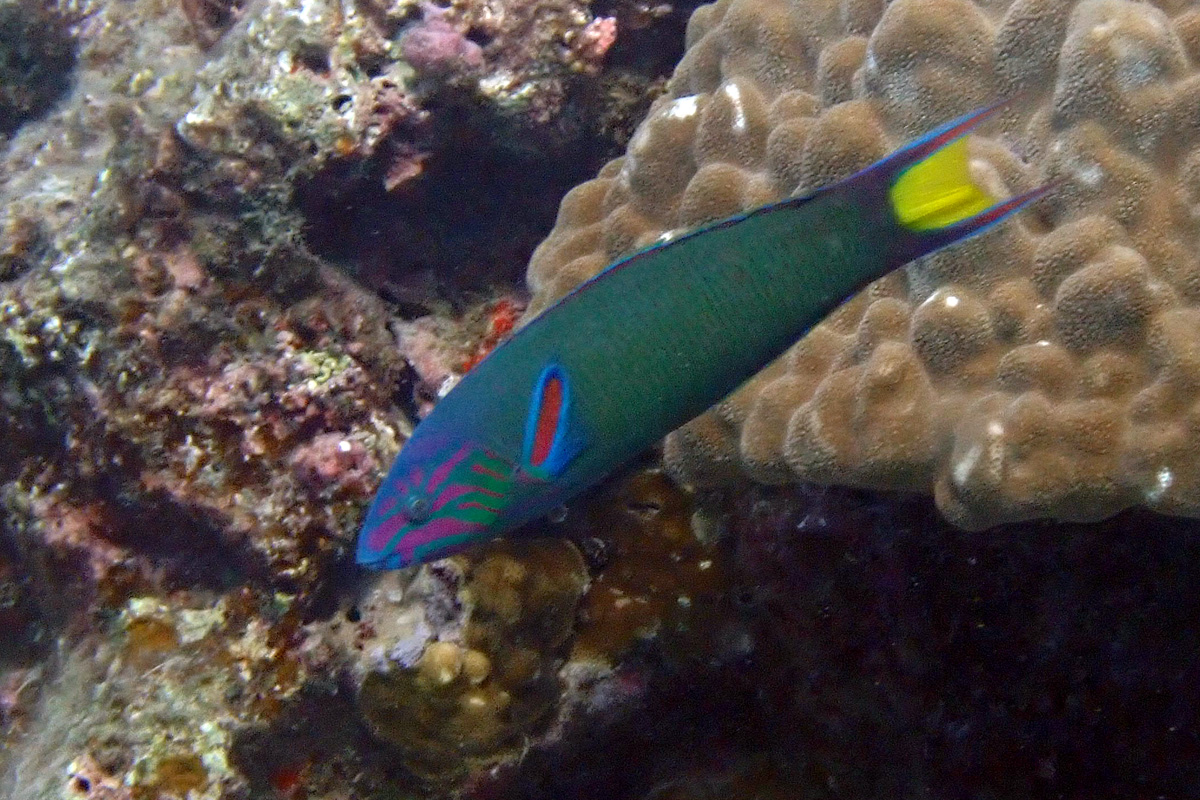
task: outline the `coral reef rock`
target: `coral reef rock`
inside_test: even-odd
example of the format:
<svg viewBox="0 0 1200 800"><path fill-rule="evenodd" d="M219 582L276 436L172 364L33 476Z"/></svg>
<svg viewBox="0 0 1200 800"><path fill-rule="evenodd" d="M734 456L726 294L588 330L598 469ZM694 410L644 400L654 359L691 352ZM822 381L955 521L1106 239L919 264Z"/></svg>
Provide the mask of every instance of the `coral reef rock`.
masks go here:
<svg viewBox="0 0 1200 800"><path fill-rule="evenodd" d="M305 675L326 675L353 689L356 713L376 742L365 751L384 750L406 776L436 796L513 797L546 780L548 766L569 760L587 763L597 737L623 737L640 728L646 700L677 684L670 676L689 672L706 674L741 661L752 649L744 619L729 601L732 549L727 541L700 541L692 531L693 495L674 484L659 466L640 466L625 472L581 499L553 528L561 535L552 539L520 536L415 569L375 574L331 616L305 626L298 650ZM687 725L692 710L685 704L670 724ZM570 781L588 780L595 770L590 766Z"/></svg>
<svg viewBox="0 0 1200 800"><path fill-rule="evenodd" d="M450 788L475 771L519 754L522 743L541 731L561 697L558 669L573 634L575 611L588 580L582 558L573 545L559 538L492 544L470 558L462 557L429 565L418 571L386 573L374 581L351 611L311 626L302 650L313 672L344 672L358 690L358 710L374 734L399 752L399 760L409 772L435 786Z"/></svg>
<svg viewBox="0 0 1200 800"><path fill-rule="evenodd" d="M642 104L663 80L625 55L626 96L618 98L602 68L618 48L617 28L576 0L561 1L535 44L522 38L544 4L513 2L485 33L484 3L462 2L442 11L409 2L186 0L0 0L0 798L242 798L248 796L338 796L338 778L362 799L393 788L402 762L369 737L358 710L298 657L299 629L327 615L352 582L350 546L382 469L391 461L422 406L510 332L524 300L511 294L530 252L551 221L559 192L593 171L611 145L621 111ZM525 630L522 618L469 626L462 662L470 683L460 727L481 739L474 753L514 748L523 731L550 715L558 689L552 663L566 643L585 572L579 567L547 629ZM286 751L298 715L340 721L346 745L338 754ZM438 63L453 75L420 75L405 59L404 31L423 29L466 56ZM488 583L500 592L519 567L530 577L508 593L537 608L541 562L511 557ZM394 302L390 305L345 274L353 270ZM495 722L497 735L473 729L473 719ZM492 704L477 712L470 703L482 692Z"/></svg>
<svg viewBox="0 0 1200 800"><path fill-rule="evenodd" d="M1135 504L1172 514L1200 516L1200 404L1200 261L1195 253L1200 205L1200 14L1191 4L1092 0L1074 2L931 0L815 3L808 0L723 0L697 9L688 27L688 50L626 152L564 198L556 226L527 268L535 313L610 262L657 237L841 179L937 124L1005 96L1015 100L971 141L973 167L981 184L1003 197L1053 180L1056 193L1020 218L963 245L921 260L867 288L719 406L668 437L665 457L676 474L699 486L716 486L748 478L771 485L801 480L932 493L945 516L968 529L1027 518L1098 519Z"/></svg>

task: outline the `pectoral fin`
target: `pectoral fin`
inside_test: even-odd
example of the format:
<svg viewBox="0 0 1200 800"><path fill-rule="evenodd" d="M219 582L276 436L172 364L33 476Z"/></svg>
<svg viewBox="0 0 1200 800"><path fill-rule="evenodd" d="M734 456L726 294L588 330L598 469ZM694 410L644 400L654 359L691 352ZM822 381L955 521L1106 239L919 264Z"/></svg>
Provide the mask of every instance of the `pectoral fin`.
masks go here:
<svg viewBox="0 0 1200 800"><path fill-rule="evenodd" d="M558 477L583 447L582 431L574 418L571 385L567 372L559 364L551 363L541 372L532 395L527 419L521 463L523 471L538 479L551 481Z"/></svg>

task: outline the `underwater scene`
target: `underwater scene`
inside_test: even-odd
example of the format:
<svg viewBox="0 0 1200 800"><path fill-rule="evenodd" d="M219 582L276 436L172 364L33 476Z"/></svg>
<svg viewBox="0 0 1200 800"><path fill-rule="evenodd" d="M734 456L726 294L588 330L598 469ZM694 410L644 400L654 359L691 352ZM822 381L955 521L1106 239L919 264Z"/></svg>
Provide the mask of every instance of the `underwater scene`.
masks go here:
<svg viewBox="0 0 1200 800"><path fill-rule="evenodd" d="M1200 797L1200 0L45 0L0 1L0 800L1192 800Z"/></svg>

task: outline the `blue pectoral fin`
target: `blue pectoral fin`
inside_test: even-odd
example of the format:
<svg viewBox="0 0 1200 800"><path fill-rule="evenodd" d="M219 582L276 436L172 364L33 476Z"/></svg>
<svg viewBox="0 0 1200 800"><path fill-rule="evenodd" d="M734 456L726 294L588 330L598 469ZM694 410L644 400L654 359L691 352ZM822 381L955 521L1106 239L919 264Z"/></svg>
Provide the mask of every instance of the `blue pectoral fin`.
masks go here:
<svg viewBox="0 0 1200 800"><path fill-rule="evenodd" d="M544 368L537 381L530 400L520 466L523 473L536 479L549 482L555 480L586 445L586 439L573 402L570 379L565 369L555 362Z"/></svg>

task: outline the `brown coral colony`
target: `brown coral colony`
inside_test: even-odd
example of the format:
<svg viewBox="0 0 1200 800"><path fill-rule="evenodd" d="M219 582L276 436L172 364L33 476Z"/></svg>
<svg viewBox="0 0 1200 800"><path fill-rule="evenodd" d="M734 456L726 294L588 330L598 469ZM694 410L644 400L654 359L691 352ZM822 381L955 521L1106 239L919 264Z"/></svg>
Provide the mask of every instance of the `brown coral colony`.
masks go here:
<svg viewBox="0 0 1200 800"><path fill-rule="evenodd" d="M1000 120L971 141L977 181L1001 197L1056 181L1057 194L1021 219L881 280L829 318L741 390L667 440L666 459L676 475L703 487L750 479L774 484L797 480L932 492L945 516L965 528L1036 517L1093 520L1134 504L1189 517L1200 515L1200 471L1192 455L1199 441L1200 263L1195 253L1200 142L1199 11L1179 4L1089 0L1077 4L1026 0L1005 4L936 0L827 4L798 0L722 0L697 10L688 28L688 53L625 153L565 198L557 226L532 258L528 275L538 310L618 257L662 235L837 180L944 121L1006 95L1017 98Z"/></svg>

